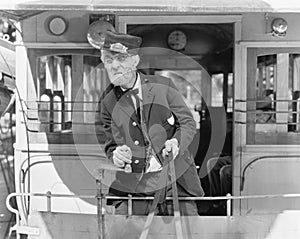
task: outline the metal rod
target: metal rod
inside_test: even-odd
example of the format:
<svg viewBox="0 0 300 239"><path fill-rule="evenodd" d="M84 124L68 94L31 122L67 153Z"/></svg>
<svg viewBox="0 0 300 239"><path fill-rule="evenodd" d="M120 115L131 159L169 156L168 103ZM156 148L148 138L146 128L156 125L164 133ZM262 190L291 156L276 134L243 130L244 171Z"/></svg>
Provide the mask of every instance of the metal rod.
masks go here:
<svg viewBox="0 0 300 239"><path fill-rule="evenodd" d="M47 191L47 212L51 212L51 191Z"/></svg>
<svg viewBox="0 0 300 239"><path fill-rule="evenodd" d="M128 196L128 214L130 217L133 213L133 205L132 196L130 193Z"/></svg>
<svg viewBox="0 0 300 239"><path fill-rule="evenodd" d="M210 197L178 197L179 200L184 201L186 200L191 201L195 201L199 200L200 201L221 200L225 200L229 199L234 200L253 199L274 198L300 198L300 193L296 193L294 194L290 194L258 195L237 196L233 196L227 197L228 196ZM96 197L94 196L82 195L70 194L51 194L51 197L57 197L73 198L92 199ZM45 197L49 196L45 193L12 193L8 195L10 195L13 197L29 196L30 197ZM129 197L106 196L105 196L106 199L115 200L128 200ZM132 197L132 200L152 200L155 198L153 197ZM173 200L173 198L171 197L167 197L166 200Z"/></svg>
<svg viewBox="0 0 300 239"><path fill-rule="evenodd" d="M255 102L253 103L258 102L267 102L265 103L274 102L299 102L299 99L294 100L286 99L276 99L276 100L274 99L270 101L271 100L265 100L249 99L245 100L237 99L234 101L237 103L242 103Z"/></svg>
<svg viewBox="0 0 300 239"><path fill-rule="evenodd" d="M175 222L176 238L178 239L182 239L184 238L183 235L182 225L180 215L180 211L179 204L177 187L176 180L175 166L174 163L173 152L169 153L169 172L171 175L171 183L172 181L171 187L172 185L173 202L174 218Z"/></svg>
<svg viewBox="0 0 300 239"><path fill-rule="evenodd" d="M14 226L16 229L16 239L20 239L20 234L17 229L20 225L19 211L13 208L10 203L10 199L15 196L18 196L14 194L17 194L15 193L11 193L13 194L9 194L6 199L6 206L8 210L16 215L16 225Z"/></svg>
<svg viewBox="0 0 300 239"><path fill-rule="evenodd" d="M103 239L102 236L102 225L101 227L102 222L101 218L102 212L102 204L100 188L101 182L98 178L96 181L97 185L97 210L98 232L98 239Z"/></svg>
<svg viewBox="0 0 300 239"><path fill-rule="evenodd" d="M99 170L98 173L96 181L97 185L97 208L98 226L98 238L101 239L105 239L105 216L103 210L103 199L102 186L103 170Z"/></svg>
<svg viewBox="0 0 300 239"><path fill-rule="evenodd" d="M227 202L226 200L227 208L226 206L227 211L227 215L228 217L231 216L231 199L229 198L231 195L229 192L226 196L228 197Z"/></svg>

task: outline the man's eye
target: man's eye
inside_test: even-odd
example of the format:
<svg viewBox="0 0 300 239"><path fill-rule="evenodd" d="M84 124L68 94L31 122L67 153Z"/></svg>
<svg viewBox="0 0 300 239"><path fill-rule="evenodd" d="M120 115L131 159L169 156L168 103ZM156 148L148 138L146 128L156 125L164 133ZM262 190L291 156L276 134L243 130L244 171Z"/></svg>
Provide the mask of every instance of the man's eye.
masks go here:
<svg viewBox="0 0 300 239"><path fill-rule="evenodd" d="M105 58L105 63L108 64L112 64L113 59L111 58Z"/></svg>
<svg viewBox="0 0 300 239"><path fill-rule="evenodd" d="M120 56L119 55L118 60L122 62L126 60L126 56Z"/></svg>

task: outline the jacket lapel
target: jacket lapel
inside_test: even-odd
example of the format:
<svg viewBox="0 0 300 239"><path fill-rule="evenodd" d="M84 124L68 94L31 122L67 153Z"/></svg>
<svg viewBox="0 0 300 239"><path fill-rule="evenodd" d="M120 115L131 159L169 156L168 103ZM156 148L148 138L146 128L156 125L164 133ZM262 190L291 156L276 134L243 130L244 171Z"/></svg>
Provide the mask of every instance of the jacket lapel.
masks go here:
<svg viewBox="0 0 300 239"><path fill-rule="evenodd" d="M132 104L131 99L129 99L130 95L127 94L123 95L120 92L119 93L120 89L115 89L115 92L114 92L116 96L117 102L114 109L117 118L121 116L117 113L121 111L124 113L129 117L127 118L132 118L133 121L138 122L138 119L136 113L135 115L135 110L133 105Z"/></svg>
<svg viewBox="0 0 300 239"><path fill-rule="evenodd" d="M150 83L149 79L146 78L146 76L140 73L139 72L141 79L142 89L143 105L143 109L146 122L149 122L150 112L155 96L153 90L152 92L153 85Z"/></svg>

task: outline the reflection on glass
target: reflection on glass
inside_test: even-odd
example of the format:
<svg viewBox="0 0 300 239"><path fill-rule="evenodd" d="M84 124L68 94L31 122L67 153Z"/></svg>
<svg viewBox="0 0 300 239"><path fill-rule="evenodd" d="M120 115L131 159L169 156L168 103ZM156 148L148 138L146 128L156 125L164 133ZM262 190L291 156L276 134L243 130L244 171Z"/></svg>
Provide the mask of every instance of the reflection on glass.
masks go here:
<svg viewBox="0 0 300 239"><path fill-rule="evenodd" d="M39 103L38 107L39 111L40 131L45 132L51 132L68 131L72 129L72 124L95 123L95 113L96 107L101 95L107 86L108 82L105 71L98 56L73 54L68 55L51 55L39 57L37 61L37 88Z"/></svg>
<svg viewBox="0 0 300 239"><path fill-rule="evenodd" d="M194 119L197 124L197 128L200 128L200 117L199 113L194 110L196 105L201 105L201 103L202 99L200 90L201 82L201 70L182 70L178 71L172 70L164 70L160 71L156 71L155 74L157 75L161 75L170 78L174 83L183 97L185 102L191 111L193 115Z"/></svg>
<svg viewBox="0 0 300 239"><path fill-rule="evenodd" d="M256 70L255 74L248 70L248 82L255 76L254 87L249 87L247 94L248 103L247 104L247 144L296 144L300 143L296 133L300 132L300 123L299 119L300 109L298 100L300 95L300 54L278 53L277 54L261 55L256 57L256 66L252 66L249 60L247 66Z"/></svg>

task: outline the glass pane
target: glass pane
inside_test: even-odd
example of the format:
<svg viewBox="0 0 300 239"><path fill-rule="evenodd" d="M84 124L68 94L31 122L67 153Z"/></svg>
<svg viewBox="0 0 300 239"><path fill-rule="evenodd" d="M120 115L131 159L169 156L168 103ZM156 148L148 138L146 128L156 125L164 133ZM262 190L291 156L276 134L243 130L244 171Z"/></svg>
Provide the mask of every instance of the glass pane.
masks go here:
<svg viewBox="0 0 300 239"><path fill-rule="evenodd" d="M38 116L40 124L39 131L46 132L68 131L72 129L72 124L78 124L83 126L87 123L95 123L95 112L100 96L107 86L108 82L105 71L98 56L73 54L67 55L51 55L38 57L37 78L38 106L39 111Z"/></svg>
<svg viewBox="0 0 300 239"><path fill-rule="evenodd" d="M211 106L217 107L219 106L223 106L223 88L224 74L213 74L211 79L212 81L212 102Z"/></svg>
<svg viewBox="0 0 300 239"><path fill-rule="evenodd" d="M170 78L174 83L184 98L185 102L189 108L197 124L197 128L200 128L200 116L198 111L195 111L195 106L197 109L197 106L201 105L201 96L199 91L201 83L201 70L182 70L178 71L170 70L164 70L160 71L156 71L155 74L164 76Z"/></svg>
<svg viewBox="0 0 300 239"><path fill-rule="evenodd" d="M247 88L247 144L300 144L299 135L299 102L297 101L300 95L300 82L299 71L300 67L299 54L294 54L282 51L276 54L268 54L258 55L259 49L248 49L247 76L248 83Z"/></svg>
<svg viewBox="0 0 300 239"><path fill-rule="evenodd" d="M228 76L228 87L227 104L227 111L228 113L233 111L233 91L234 93L233 84L233 73L229 73Z"/></svg>

